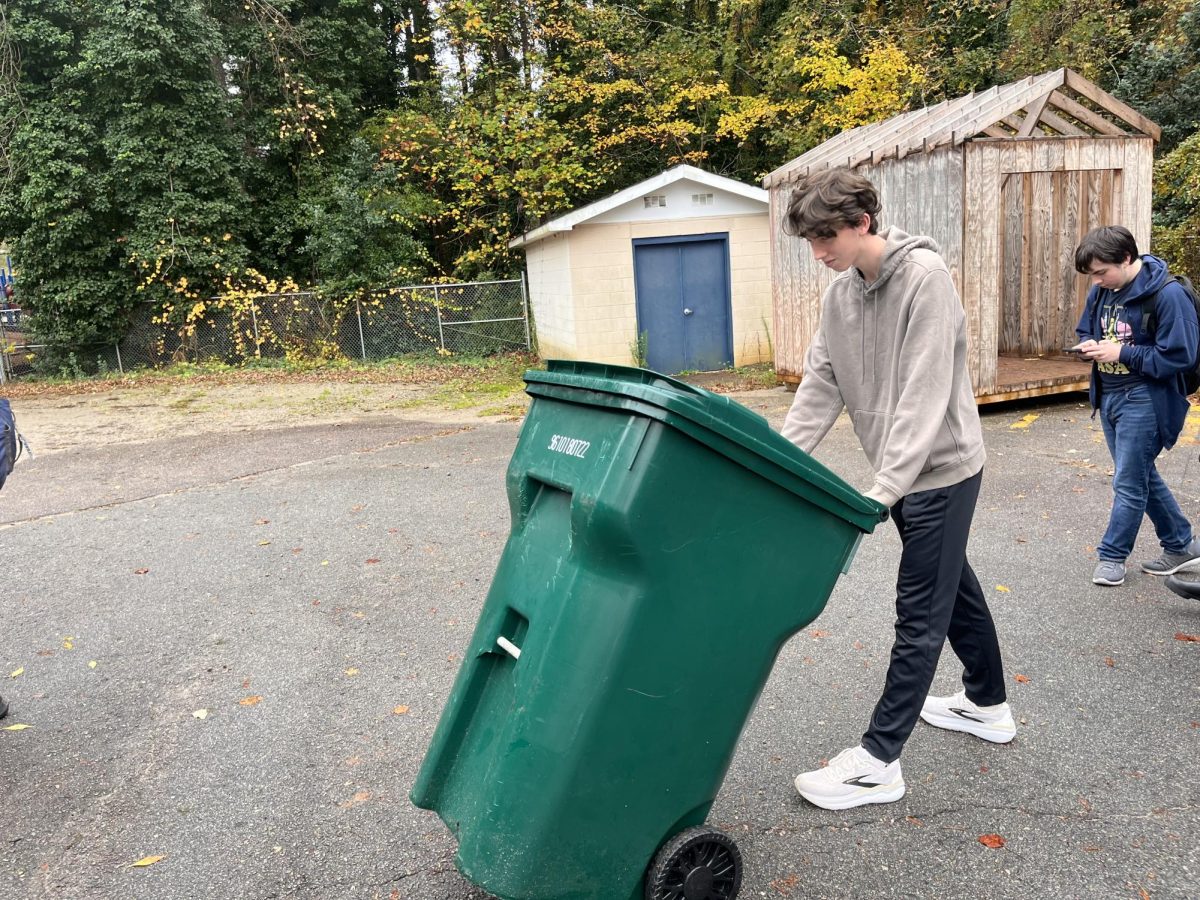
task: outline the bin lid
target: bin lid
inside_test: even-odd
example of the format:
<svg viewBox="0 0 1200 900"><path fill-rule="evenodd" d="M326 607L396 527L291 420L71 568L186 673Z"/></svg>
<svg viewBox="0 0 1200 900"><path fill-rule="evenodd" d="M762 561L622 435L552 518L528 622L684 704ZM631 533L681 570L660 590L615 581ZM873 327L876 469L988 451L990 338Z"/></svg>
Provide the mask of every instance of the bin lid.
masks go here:
<svg viewBox="0 0 1200 900"><path fill-rule="evenodd" d="M524 375L527 393L570 402L621 408L647 413L685 432L728 457L785 488L803 496L868 533L887 518L887 508L865 496L770 427L765 418L732 399L646 369L593 362L550 359L545 370L528 370Z"/></svg>

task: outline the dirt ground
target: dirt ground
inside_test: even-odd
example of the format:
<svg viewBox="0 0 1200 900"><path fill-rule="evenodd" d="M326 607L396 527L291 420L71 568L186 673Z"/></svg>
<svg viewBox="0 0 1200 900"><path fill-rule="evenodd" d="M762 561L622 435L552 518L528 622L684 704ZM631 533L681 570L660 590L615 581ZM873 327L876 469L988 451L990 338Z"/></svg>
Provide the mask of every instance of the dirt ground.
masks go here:
<svg viewBox="0 0 1200 900"><path fill-rule="evenodd" d="M37 453L55 454L80 445L133 444L203 434L249 432L318 424L334 424L399 418L451 424L509 419L523 415L528 399L519 388L508 394L449 401L436 384L414 384L397 381L364 383L307 378L240 381L234 378L193 381L161 381L145 384L111 386L90 384L64 385L11 384L0 388L0 395L9 395L21 429ZM717 392L736 392L763 387L761 376L756 380L730 372L693 375L687 379Z"/></svg>
<svg viewBox="0 0 1200 900"><path fill-rule="evenodd" d="M32 394L11 398L19 426L37 453L57 453L82 444L140 443L212 432L243 432L394 417L453 422L480 418L480 408L449 409L428 401L428 388L398 384L372 384L272 382L247 384L225 383L194 385L190 384L123 387L96 393L72 393Z"/></svg>

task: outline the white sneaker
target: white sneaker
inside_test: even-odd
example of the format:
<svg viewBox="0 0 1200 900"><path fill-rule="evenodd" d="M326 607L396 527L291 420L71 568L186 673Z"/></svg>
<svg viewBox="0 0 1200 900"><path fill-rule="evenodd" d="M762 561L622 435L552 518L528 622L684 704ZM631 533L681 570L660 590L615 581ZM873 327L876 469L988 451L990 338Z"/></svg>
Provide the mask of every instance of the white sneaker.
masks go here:
<svg viewBox="0 0 1200 900"><path fill-rule="evenodd" d="M826 767L797 775L794 785L802 797L817 806L832 810L842 810L870 803L884 803L896 801L903 797L906 789L899 762L883 763L859 745L843 751L829 761Z"/></svg>
<svg viewBox="0 0 1200 900"><path fill-rule="evenodd" d="M1015 723L1008 703L981 707L966 698L964 689L951 696L942 697L928 696L925 701L920 716L927 723L945 729L969 733L993 743L1008 743L1015 737Z"/></svg>

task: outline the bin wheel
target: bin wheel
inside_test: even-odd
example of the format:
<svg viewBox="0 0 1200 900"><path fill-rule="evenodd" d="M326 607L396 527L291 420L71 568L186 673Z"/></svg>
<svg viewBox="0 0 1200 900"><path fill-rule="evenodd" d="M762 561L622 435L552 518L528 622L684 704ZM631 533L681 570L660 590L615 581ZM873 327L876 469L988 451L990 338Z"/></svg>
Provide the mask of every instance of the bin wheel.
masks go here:
<svg viewBox="0 0 1200 900"><path fill-rule="evenodd" d="M733 900L739 892L742 879L742 860L740 852L732 839L717 829L703 826L687 829L674 836L660 848L648 870L645 883L645 900Z"/></svg>

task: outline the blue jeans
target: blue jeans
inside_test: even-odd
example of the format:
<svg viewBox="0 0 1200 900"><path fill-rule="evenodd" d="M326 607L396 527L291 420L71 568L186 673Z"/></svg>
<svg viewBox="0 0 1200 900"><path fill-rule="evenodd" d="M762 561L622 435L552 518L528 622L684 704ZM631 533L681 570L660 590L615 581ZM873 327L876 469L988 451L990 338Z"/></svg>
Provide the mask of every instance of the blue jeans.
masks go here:
<svg viewBox="0 0 1200 900"><path fill-rule="evenodd" d="M1163 448L1149 391L1143 384L1120 389L1106 388L1101 398L1100 417L1107 444L1115 465L1113 483L1114 499L1108 527L1097 550L1099 559L1124 562L1130 555L1144 515L1149 516L1164 551L1171 553L1183 553L1192 540L1192 527L1157 470L1154 462Z"/></svg>

